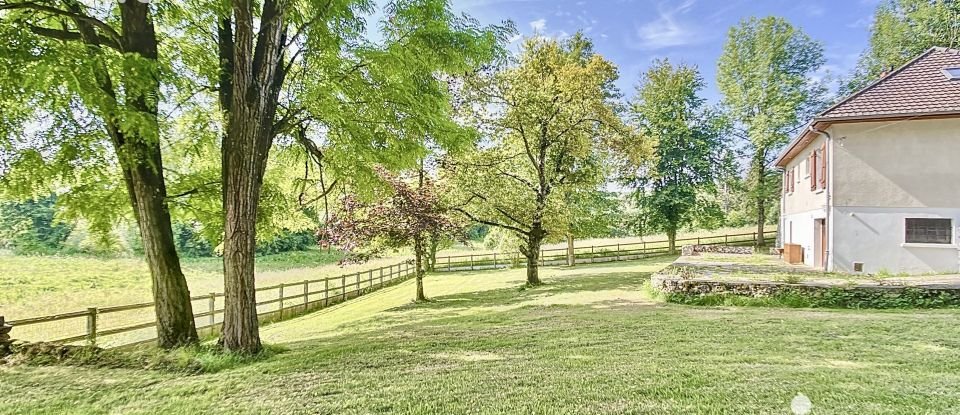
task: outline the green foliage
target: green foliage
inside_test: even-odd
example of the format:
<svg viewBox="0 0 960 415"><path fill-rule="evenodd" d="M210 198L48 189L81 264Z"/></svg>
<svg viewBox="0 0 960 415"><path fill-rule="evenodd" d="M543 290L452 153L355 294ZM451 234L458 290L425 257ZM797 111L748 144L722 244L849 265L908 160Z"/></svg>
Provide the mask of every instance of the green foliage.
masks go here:
<svg viewBox="0 0 960 415"><path fill-rule="evenodd" d="M931 47L960 47L960 2L948 0L884 0L877 8L874 14L869 46L861 56L856 70L842 92L851 93L862 88L879 77L883 72L898 68Z"/></svg>
<svg viewBox="0 0 960 415"><path fill-rule="evenodd" d="M566 201L570 218L570 233L576 238L600 238L625 236L628 232L626 225L628 220L623 211L624 204L617 193L594 189L573 189L567 194ZM550 240L559 239L555 237Z"/></svg>
<svg viewBox="0 0 960 415"><path fill-rule="evenodd" d="M471 151L448 163L455 190L467 214L477 221L511 230L526 239L535 233L538 240L544 237L540 232L559 237L571 231L573 211L566 198L577 192L588 193L597 189L605 173L604 161L613 154L605 153L610 148L623 149L618 154L624 157L639 156L638 146L627 147L623 144L638 138L620 119L619 94L613 85L618 76L616 66L593 51L590 41L579 34L564 40L538 38L525 39L518 61L506 68L468 79L465 93L467 118L484 134L484 139Z"/></svg>
<svg viewBox="0 0 960 415"><path fill-rule="evenodd" d="M682 304L706 306L748 306L771 307L876 309L916 309L939 308L960 308L960 294L907 287L895 291L856 289L836 287L824 290L814 291L802 289L787 288L773 295L761 297L753 297L730 294L716 294L696 295L677 293L671 293L664 296L667 301Z"/></svg>
<svg viewBox="0 0 960 415"><path fill-rule="evenodd" d="M55 204L56 200L55 196L50 196L40 199L33 199L21 202L0 203L0 246L5 246L20 254L49 254L59 251L72 230L71 226L59 221L56 217Z"/></svg>
<svg viewBox="0 0 960 415"><path fill-rule="evenodd" d="M704 86L704 81L695 68L683 65L674 66L668 60L657 60L644 76L637 88L637 96L631 108L642 134L656 142L653 159L638 177L628 178L627 182L634 188L633 198L638 201L647 226L645 232L665 232L672 239L680 228L693 224L696 217L707 218L717 215L717 209L706 196L715 192L716 157L720 150L724 124L718 115L704 108L704 99L698 96Z"/></svg>
<svg viewBox="0 0 960 415"><path fill-rule="evenodd" d="M745 142L749 166L745 184L748 196L754 203L757 215L755 222L767 221L766 212L775 212L780 181L776 171L766 167L773 161L779 148L788 142L792 132L825 105L825 85L813 81L812 74L824 64L823 46L782 18L770 16L762 18L748 18L730 30L718 66L718 87L723 95L723 103L733 124L734 134Z"/></svg>

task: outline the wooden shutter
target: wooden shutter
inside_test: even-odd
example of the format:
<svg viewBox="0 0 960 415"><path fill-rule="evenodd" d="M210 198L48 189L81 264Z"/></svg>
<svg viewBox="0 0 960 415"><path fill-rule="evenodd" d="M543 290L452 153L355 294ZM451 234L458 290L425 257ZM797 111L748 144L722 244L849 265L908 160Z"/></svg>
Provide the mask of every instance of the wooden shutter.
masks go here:
<svg viewBox="0 0 960 415"><path fill-rule="evenodd" d="M809 158L810 182L810 187L811 191L817 190L818 182L817 177L818 173L817 164L817 150L813 150Z"/></svg>
<svg viewBox="0 0 960 415"><path fill-rule="evenodd" d="M820 164L820 175L819 180L820 188L825 189L827 184L827 146L825 142L821 147L820 154L821 161Z"/></svg>

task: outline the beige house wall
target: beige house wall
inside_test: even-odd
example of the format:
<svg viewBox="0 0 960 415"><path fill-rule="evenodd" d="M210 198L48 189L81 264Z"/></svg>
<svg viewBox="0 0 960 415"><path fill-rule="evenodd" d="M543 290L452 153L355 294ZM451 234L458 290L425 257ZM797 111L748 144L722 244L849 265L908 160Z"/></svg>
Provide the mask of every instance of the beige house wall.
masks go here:
<svg viewBox="0 0 960 415"><path fill-rule="evenodd" d="M783 215L787 216L817 210L823 210L827 203L826 191L822 189L811 190L810 181L809 157L812 151L820 149L825 140L824 136L819 136L802 150L800 154L790 161L785 168L784 175L792 169L794 173L794 192L783 193Z"/></svg>
<svg viewBox="0 0 960 415"><path fill-rule="evenodd" d="M833 147L833 206L885 207L960 207L960 119L937 119L845 124L835 124L830 130L835 140Z"/></svg>

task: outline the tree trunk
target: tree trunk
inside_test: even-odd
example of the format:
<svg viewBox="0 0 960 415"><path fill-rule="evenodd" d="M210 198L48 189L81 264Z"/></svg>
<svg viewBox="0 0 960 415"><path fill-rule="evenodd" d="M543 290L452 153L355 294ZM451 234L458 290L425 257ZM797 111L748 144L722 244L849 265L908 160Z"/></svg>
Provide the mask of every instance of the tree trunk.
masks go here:
<svg viewBox="0 0 960 415"><path fill-rule="evenodd" d="M759 198L757 202L758 204L757 209L758 207L757 229L756 246L761 247L765 246L764 231L765 215L765 201L763 198Z"/></svg>
<svg viewBox="0 0 960 415"><path fill-rule="evenodd" d="M231 351L249 354L261 351L256 305L255 272L256 224L261 190L270 148L275 134L273 127L277 109L279 92L284 80L283 59L285 36L284 2L269 0L263 2L259 31L255 33L253 2L246 0L235 0L233 4L233 31L231 39L230 21L221 22L220 35L221 72L231 68L229 79L221 78L221 86L230 90L220 92L221 105L225 105L227 127L222 147L222 170L225 228L223 247L225 306L221 345Z"/></svg>
<svg viewBox="0 0 960 415"><path fill-rule="evenodd" d="M670 254L676 254L676 236L677 232L676 229L667 229L668 245L668 250Z"/></svg>
<svg viewBox="0 0 960 415"><path fill-rule="evenodd" d="M435 271L436 265L437 252L439 247L440 240L438 237L434 236L429 238L429 244L426 257L426 270L431 272Z"/></svg>
<svg viewBox="0 0 960 415"><path fill-rule="evenodd" d="M188 285L180 267L178 255L176 251L170 216L166 200L166 191L163 177L150 167L139 164L132 172L132 189L131 200L135 200L134 207L142 241L145 256L150 269L157 324L158 345L162 348L180 347L198 342L197 334ZM150 159L155 163L157 169L162 168L160 157L160 148L151 148Z"/></svg>
<svg viewBox="0 0 960 415"><path fill-rule="evenodd" d="M757 248L762 248L765 244L763 236L765 217L766 217L765 206L765 195L766 191L765 186L765 157L763 152L758 152L758 155L754 162L756 164L757 178L756 200L757 204L757 234L755 244Z"/></svg>
<svg viewBox="0 0 960 415"><path fill-rule="evenodd" d="M115 125L111 128L131 202L138 225L151 278L157 324L158 345L163 348L171 348L196 343L198 340L188 286L181 269L173 235L165 185L157 120L158 108L155 100L160 85L156 78L135 88L128 86L124 88L126 105L140 114L148 115L145 119L151 127L148 131L157 133L155 137L137 136L135 132L122 130ZM127 2L120 5L124 48L126 52L137 54L153 62L157 61L157 41L154 26L149 14L149 5L141 2ZM108 120L108 124L114 124L114 120Z"/></svg>
<svg viewBox="0 0 960 415"><path fill-rule="evenodd" d="M419 302L428 300L427 299L424 293L423 283L424 271L423 262L424 252L423 239L418 237L414 240L416 283L416 296L415 301Z"/></svg>
<svg viewBox="0 0 960 415"><path fill-rule="evenodd" d="M574 237L572 234L567 234L567 265L571 267L575 266L576 260L575 256Z"/></svg>
<svg viewBox="0 0 960 415"><path fill-rule="evenodd" d="M539 277L539 271L540 249L545 233L539 223L535 223L531 231L527 236L527 246L522 250L527 260L527 284L531 286L536 286L542 283Z"/></svg>

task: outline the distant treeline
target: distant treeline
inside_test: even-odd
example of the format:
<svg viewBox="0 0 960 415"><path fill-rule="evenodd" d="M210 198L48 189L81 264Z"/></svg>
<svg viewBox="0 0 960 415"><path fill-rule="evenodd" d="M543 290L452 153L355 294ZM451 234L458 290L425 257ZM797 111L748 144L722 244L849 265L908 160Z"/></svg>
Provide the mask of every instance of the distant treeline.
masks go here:
<svg viewBox="0 0 960 415"><path fill-rule="evenodd" d="M44 198L15 202L0 203L0 247L21 255L84 254L98 255L117 254L139 255L143 254L142 243L135 224L119 224L109 235L91 231L83 221L66 221L58 218L56 212L56 196L49 196ZM183 222L174 222L173 229L177 251L183 257L209 257L217 255L216 246L201 233L198 224ZM314 231L286 231L269 241L257 245L257 254L262 255L310 249L317 246Z"/></svg>

